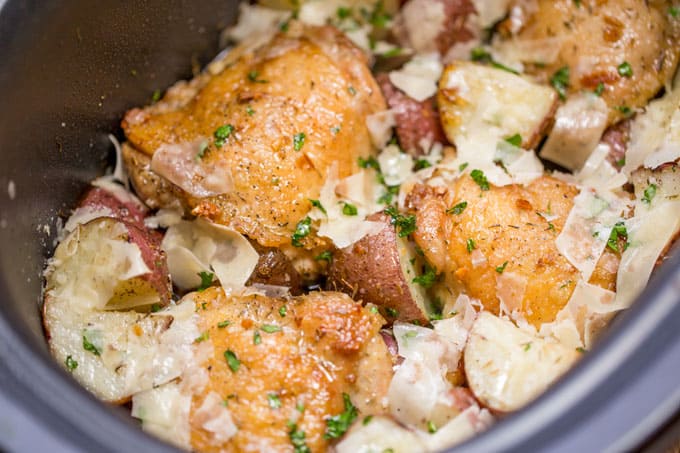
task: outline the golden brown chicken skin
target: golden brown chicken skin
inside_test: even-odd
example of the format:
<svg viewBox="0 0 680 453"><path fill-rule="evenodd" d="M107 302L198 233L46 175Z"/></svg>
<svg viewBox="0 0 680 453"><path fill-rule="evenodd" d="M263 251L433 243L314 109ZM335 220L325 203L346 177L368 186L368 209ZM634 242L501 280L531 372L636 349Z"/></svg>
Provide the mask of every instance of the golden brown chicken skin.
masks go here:
<svg viewBox="0 0 680 453"><path fill-rule="evenodd" d="M135 152L151 157L161 149L189 149L180 164L165 164L165 168L187 179L187 185L201 185L209 179L206 175L218 167L220 171L218 184L223 190L202 191L178 190L175 184L173 195L194 214L234 228L265 246L276 247L290 243L297 224L311 208L309 200L316 198L332 166L337 166L338 177L345 177L357 170L358 156L368 157L372 151L365 119L367 115L385 108L385 102L368 68L366 56L338 31L329 27L303 27L299 24L291 24L288 32L276 35L270 42L253 50L246 44L234 50L221 65L223 69L215 74L203 74L190 83L183 82L159 103L144 109L133 109L127 113L122 125L131 147L126 150L129 161ZM153 191L144 190L144 181L161 186L150 176L149 167L156 168L152 159L146 161L137 154L132 178L138 192L152 196ZM312 236L302 240L303 245L312 247ZM166 197L156 205L166 205L173 197ZM134 173L147 172L141 177Z"/></svg>
<svg viewBox="0 0 680 453"><path fill-rule="evenodd" d="M517 31L517 19L509 19L500 27L509 35L514 31L516 36L506 38L526 43L536 41L537 45L545 47L557 46L557 57L552 61L531 61L530 56L524 61L528 66L528 72L538 76L547 82L561 68L569 68L569 93L576 93L582 90L595 91L601 85L602 97L610 108L610 124L646 105L647 101L655 96L660 89L672 79L680 54L680 21L669 13L673 1L607 0L540 0L536 2L515 2L522 13L514 16L522 18Z"/></svg>
<svg viewBox="0 0 680 453"><path fill-rule="evenodd" d="M262 296L229 297L219 288L213 287L192 296L201 319L200 326L204 337L213 344L213 354L203 365L209 374L209 384L193 398L191 420L191 447L197 451L292 451L291 430L304 434L304 443L313 451L324 451L331 440L324 438L328 418L344 412L343 393L347 394L361 415L383 413L385 396L392 376L392 361L379 331L385 320L342 293L318 292L292 299L275 299ZM196 417L196 408L200 407L203 400L211 391L223 396L238 431L228 442L217 442L200 424ZM233 354L230 362L224 354Z"/></svg>
<svg viewBox="0 0 680 453"><path fill-rule="evenodd" d="M501 187L491 186L488 191L482 191L469 175L464 175L447 187L415 186L406 202L416 215L417 223L414 239L432 265L443 274L443 282L455 291L462 291L481 301L486 310L499 314L501 297L509 311L517 310L534 326L553 321L569 299L581 275L556 248L555 241L562 229L578 192L577 188L549 176L542 177L525 186L513 185ZM609 251L603 254L590 282L614 290L618 257ZM450 208L467 202L466 207L458 214ZM543 217L549 212L550 222Z"/></svg>

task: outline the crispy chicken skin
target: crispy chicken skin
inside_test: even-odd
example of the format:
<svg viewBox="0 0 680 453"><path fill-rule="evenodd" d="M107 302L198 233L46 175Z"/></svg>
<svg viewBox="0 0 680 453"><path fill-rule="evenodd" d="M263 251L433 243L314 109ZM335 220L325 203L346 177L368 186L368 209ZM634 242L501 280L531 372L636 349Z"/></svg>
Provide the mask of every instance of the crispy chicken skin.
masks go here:
<svg viewBox="0 0 680 453"><path fill-rule="evenodd" d="M195 451L290 451L291 447L289 420L296 420L297 428L305 433L306 443L312 451L324 451L329 441L324 438L327 418L344 412L342 393L347 393L361 414L384 413L383 403L392 375L392 360L379 331L384 321L379 314L371 312L342 293L318 292L287 300L261 296L229 297L218 287L192 295L200 317L200 329L207 334L214 348L213 354L203 366L208 370L209 382L202 392L194 396L192 414L191 445ZM215 443L208 432L202 429L192 415L210 391L224 396L238 431L227 443ZM228 349L241 361L237 371L230 368L224 357ZM271 407L269 395L277 395L280 408ZM281 316L280 309L285 306L285 316Z"/></svg>
<svg viewBox="0 0 680 453"><path fill-rule="evenodd" d="M444 283L454 290L464 290L467 294L480 300L486 309L499 314L500 296L509 310L519 310L529 322L536 326L554 320L557 313L565 306L579 278L579 273L556 248L555 241L563 227L578 192L573 186L548 176L541 177L525 187L514 185L499 187L491 186L489 191L482 191L469 175L464 175L448 187L416 186L408 196L407 205L417 216L417 228L414 239L432 265L443 274ZM612 290L615 282L618 257L607 250L603 255L591 279L593 283ZM466 208L459 214L447 214L446 210L464 201L468 202ZM538 212L549 212L556 217L549 222Z"/></svg>
<svg viewBox="0 0 680 453"><path fill-rule="evenodd" d="M604 86L603 98L610 108L610 124L624 116L623 107L634 109L643 107L666 84L672 79L680 54L680 22L668 13L673 1L611 0L539 0L535 2L515 2L523 11L521 28L514 38L520 41L545 40L544 46L560 46L556 61L546 62L526 61L529 72L539 76L546 81L559 69L565 66L570 67L569 92L574 93L584 90L594 91L601 82ZM508 31L516 26L511 18L500 29ZM631 71L627 71L625 63L629 63Z"/></svg>
<svg viewBox="0 0 680 453"><path fill-rule="evenodd" d="M337 166L338 177L345 177L357 170L358 156L368 157L372 151L365 116L385 108L385 102L367 65L367 57L338 31L329 27L306 27L291 23L289 32L277 34L269 43L259 47L246 44L232 51L214 76L204 73L192 82L182 82L160 102L147 108L129 110L122 123L129 144L139 153L152 157L162 145L181 145L202 140L209 145L201 152L200 166L228 168L234 188L218 195L196 197L185 191L175 190L172 197L158 195L155 203L152 192L143 187L144 181L154 181L150 174L135 175L142 171L150 172L149 165L138 155L131 175L137 191L152 199L151 205L162 205L176 195L194 214L234 228L265 246L274 247L289 244L296 225L310 209L309 199L316 199L331 166ZM229 125L234 127L222 145L216 144L214 133L219 127ZM305 246L313 246L314 240L310 235L304 242ZM128 161L135 152L127 148Z"/></svg>

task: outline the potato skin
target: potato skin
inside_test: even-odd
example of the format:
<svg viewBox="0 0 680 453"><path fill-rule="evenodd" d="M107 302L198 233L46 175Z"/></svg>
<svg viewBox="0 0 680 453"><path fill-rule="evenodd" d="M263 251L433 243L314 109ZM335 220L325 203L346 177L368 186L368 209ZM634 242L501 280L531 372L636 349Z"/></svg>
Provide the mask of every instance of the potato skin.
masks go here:
<svg viewBox="0 0 680 453"><path fill-rule="evenodd" d="M369 217L369 220L385 222L385 227L376 235L364 237L359 241L335 253L329 269L327 285L329 289L345 292L355 299L376 305L388 322L399 321L428 323L428 316L413 298L410 279L406 278L401 268L396 231L387 215L380 213Z"/></svg>
<svg viewBox="0 0 680 453"><path fill-rule="evenodd" d="M419 142L424 139L431 144L435 142L444 144L448 143L440 122L439 114L435 108L434 97L421 102L416 101L405 94L391 83L387 74L380 74L376 78L389 107L394 113L396 124L396 133L400 146L408 153L415 156L422 155L429 151L421 147Z"/></svg>
<svg viewBox="0 0 680 453"><path fill-rule="evenodd" d="M300 295L303 291L303 287L302 278L293 265L290 259L280 250L276 248L262 246L253 241L251 243L260 256L258 263L251 276L245 286L249 286L255 283L289 287L291 295Z"/></svg>
<svg viewBox="0 0 680 453"><path fill-rule="evenodd" d="M80 207L109 208L112 212L112 217L122 220L139 228L144 228L144 219L149 211L144 206L131 202L123 202L109 191L99 187L91 187L84 195L78 205Z"/></svg>
<svg viewBox="0 0 680 453"><path fill-rule="evenodd" d="M139 247L142 258L152 272L140 276L139 279L147 282L157 291L160 298L159 306L165 306L170 302L172 295L172 284L167 262L167 258L165 253L161 248L161 243L162 237L157 231L144 228L138 228L136 225L126 224L128 228L128 242L133 243Z"/></svg>

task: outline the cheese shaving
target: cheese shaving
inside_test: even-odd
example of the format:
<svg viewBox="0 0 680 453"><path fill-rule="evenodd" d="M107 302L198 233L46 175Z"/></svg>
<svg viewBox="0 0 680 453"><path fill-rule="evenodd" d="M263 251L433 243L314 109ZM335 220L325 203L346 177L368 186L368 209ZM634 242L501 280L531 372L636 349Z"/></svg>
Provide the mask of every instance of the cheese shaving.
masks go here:
<svg viewBox="0 0 680 453"><path fill-rule="evenodd" d="M417 101L421 102L435 95L437 91L437 82L442 72L443 68L442 64L437 53L417 54L413 59L406 63L402 69L389 72L389 78L391 83L409 96Z"/></svg>

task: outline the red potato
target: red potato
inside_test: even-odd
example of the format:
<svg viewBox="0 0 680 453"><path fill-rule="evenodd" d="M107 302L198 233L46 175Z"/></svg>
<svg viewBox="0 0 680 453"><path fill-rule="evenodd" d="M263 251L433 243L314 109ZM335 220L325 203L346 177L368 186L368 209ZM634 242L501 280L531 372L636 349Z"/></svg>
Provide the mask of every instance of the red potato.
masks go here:
<svg viewBox="0 0 680 453"><path fill-rule="evenodd" d="M385 227L375 235L365 237L359 241L335 253L329 269L327 286L331 289L345 292L357 300L376 305L388 322L398 321L428 323L431 310L423 287L412 282L417 275L416 268L419 260L407 240L398 236L389 216L379 213L367 219L385 222Z"/></svg>
<svg viewBox="0 0 680 453"><path fill-rule="evenodd" d="M100 187L91 187L85 194L78 205L80 207L91 207L95 209L109 210L110 212L107 216L122 220L139 228L144 228L144 219L148 213L148 209L143 205L135 200L132 196L126 193L128 199L124 200L118 197L113 192ZM120 191L125 191L122 187Z"/></svg>
<svg viewBox="0 0 680 453"><path fill-rule="evenodd" d="M478 37L482 33L475 19L476 11L472 0L410 0L405 3L396 19L395 28L395 34L400 44L405 47L411 48L420 53L436 51L443 55L455 44L468 42Z"/></svg>
<svg viewBox="0 0 680 453"><path fill-rule="evenodd" d="M418 156L430 151L421 147L421 141L431 144L436 142L446 144L447 140L441 125L439 115L435 107L435 101L433 97L422 102L417 101L404 93L392 84L387 74L380 74L376 78L389 107L394 113L396 124L396 132L401 148L413 156Z"/></svg>
<svg viewBox="0 0 680 453"><path fill-rule="evenodd" d="M621 168L625 162L625 154L630 138L630 130L631 124L630 120L624 120L609 127L605 131L601 139L601 142L610 146L610 151L606 159L617 168Z"/></svg>
<svg viewBox="0 0 680 453"><path fill-rule="evenodd" d="M260 256L256 267L246 284L248 286L257 283L269 285L288 287L291 295L298 295L302 294L303 290L302 278L293 265L292 261L280 250L276 248L261 246L254 241L251 243Z"/></svg>

